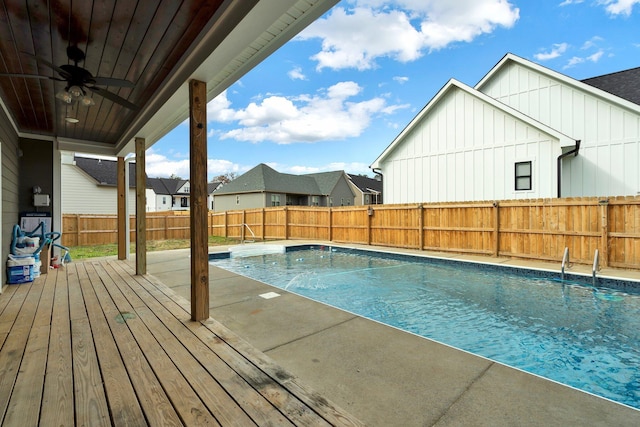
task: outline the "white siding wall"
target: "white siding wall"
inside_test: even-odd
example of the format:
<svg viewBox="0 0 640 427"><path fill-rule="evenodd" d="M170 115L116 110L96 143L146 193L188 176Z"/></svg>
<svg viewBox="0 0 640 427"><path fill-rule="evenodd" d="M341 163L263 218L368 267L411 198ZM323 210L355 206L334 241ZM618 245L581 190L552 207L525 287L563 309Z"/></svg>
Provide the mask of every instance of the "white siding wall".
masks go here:
<svg viewBox="0 0 640 427"><path fill-rule="evenodd" d="M406 203L485 200L542 197L554 197L556 188L555 165L557 156L561 153L558 141L517 119L457 88L452 88L424 118L382 164L385 203ZM531 191L515 191L515 162L532 160L533 176L533 187Z"/></svg>
<svg viewBox="0 0 640 427"><path fill-rule="evenodd" d="M85 174L75 165L67 164L63 162L61 166L62 180L62 214L117 214L117 191L116 187L99 186ZM135 208L136 200L135 189L129 189L129 213L135 215Z"/></svg>
<svg viewBox="0 0 640 427"><path fill-rule="evenodd" d="M483 87L481 91L503 102L575 139L582 140L579 156L575 157L564 158L563 171L562 196L608 196L640 194L640 115L633 111L543 74L517 63L511 63L495 74Z"/></svg>

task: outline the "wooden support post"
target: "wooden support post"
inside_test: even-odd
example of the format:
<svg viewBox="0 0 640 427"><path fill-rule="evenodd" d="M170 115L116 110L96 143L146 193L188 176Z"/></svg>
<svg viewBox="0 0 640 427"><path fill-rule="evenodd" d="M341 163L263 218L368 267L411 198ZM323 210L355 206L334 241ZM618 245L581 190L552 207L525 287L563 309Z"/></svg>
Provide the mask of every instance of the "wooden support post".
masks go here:
<svg viewBox="0 0 640 427"><path fill-rule="evenodd" d="M609 232L608 227L608 200L602 200L599 202L601 211L601 240L600 247L601 247L599 255L600 267L607 267L609 264L609 241L608 236Z"/></svg>
<svg viewBox="0 0 640 427"><path fill-rule="evenodd" d="M266 227L265 222L265 216L266 218L265 210L266 209L262 208L261 217L262 228L261 239L263 241L265 241L265 231Z"/></svg>
<svg viewBox="0 0 640 427"><path fill-rule="evenodd" d="M190 80L189 84L190 120L190 185L191 205L190 209L191 265L191 319L195 321L206 320L209 316L209 276L208 253L207 224L207 172L206 83L195 80Z"/></svg>
<svg viewBox="0 0 640 427"><path fill-rule="evenodd" d="M142 275L146 274L147 267L146 250L146 185L145 156L146 144L144 138L135 138L136 164L136 256L136 275Z"/></svg>
<svg viewBox="0 0 640 427"><path fill-rule="evenodd" d="M128 190L125 185L125 173L126 173L124 157L117 157L117 223L118 259L122 260L126 259L126 252L128 249L126 246L126 229L127 231L126 222L128 219L128 214L126 211L126 198L128 195Z"/></svg>
<svg viewBox="0 0 640 427"><path fill-rule="evenodd" d="M329 207L328 212L329 217L328 218L328 241L332 241L332 230L333 232L332 225L332 209L333 208Z"/></svg>
<svg viewBox="0 0 640 427"><path fill-rule="evenodd" d="M499 209L499 204L496 200L493 204L494 214L494 233L493 231L494 247L493 256L498 257L500 248L499 247L499 226L500 222Z"/></svg>

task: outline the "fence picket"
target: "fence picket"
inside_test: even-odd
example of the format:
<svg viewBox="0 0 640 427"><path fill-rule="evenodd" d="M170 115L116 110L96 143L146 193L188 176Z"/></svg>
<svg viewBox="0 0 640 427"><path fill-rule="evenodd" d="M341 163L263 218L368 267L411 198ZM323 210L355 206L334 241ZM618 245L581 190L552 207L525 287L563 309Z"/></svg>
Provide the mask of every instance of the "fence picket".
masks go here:
<svg viewBox="0 0 640 427"><path fill-rule="evenodd" d="M439 203L411 205L382 205L335 207L290 206L209 213L209 235L240 239L243 224L247 224L257 237L268 240L285 239L315 240L417 249L546 260L561 262L565 246L570 248L572 262L591 264L595 249L599 249L602 265L640 270L640 197L619 197L606 200L599 198L579 198L524 200L509 200L490 202ZM64 214L62 245L69 246L105 244L117 242L117 215L96 215ZM189 239L189 216L181 213L165 212L161 213L147 213L149 240Z"/></svg>

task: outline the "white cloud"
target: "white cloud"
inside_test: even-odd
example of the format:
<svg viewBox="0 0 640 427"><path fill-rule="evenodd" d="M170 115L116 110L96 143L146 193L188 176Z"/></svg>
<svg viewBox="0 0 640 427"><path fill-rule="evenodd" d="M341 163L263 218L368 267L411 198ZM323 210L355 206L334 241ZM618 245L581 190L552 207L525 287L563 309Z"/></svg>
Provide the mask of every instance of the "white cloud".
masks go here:
<svg viewBox="0 0 640 427"><path fill-rule="evenodd" d="M146 151L146 159L145 166L146 172L149 177L162 177L167 178L174 174L185 179L189 179L190 171L190 159L171 159L162 154L156 153L152 148ZM230 172L242 173L250 168L237 164L227 160L217 159L207 159L207 170L209 178Z"/></svg>
<svg viewBox="0 0 640 427"><path fill-rule="evenodd" d="M287 73L289 77L293 80L307 80L307 78L302 71L303 70L299 67L295 67L295 68L291 70Z"/></svg>
<svg viewBox="0 0 640 427"><path fill-rule="evenodd" d="M604 40L603 38L598 36L595 36L585 42L580 49L585 50L590 49L596 47L598 43Z"/></svg>
<svg viewBox="0 0 640 427"><path fill-rule="evenodd" d="M407 108L403 105L388 105L383 97L375 97L370 99L357 101L352 99L361 93L362 89L357 83L349 81L338 83L314 95L303 95L291 98L273 95L265 98L259 103L253 102L243 109L236 110L231 116L242 126L222 133L219 139L232 139L256 143L264 141L272 141L279 144L286 144L298 142L316 142L324 140L343 140L347 138L359 136L369 125L373 117L380 115L390 115L400 108ZM230 117L225 113L224 118Z"/></svg>
<svg viewBox="0 0 640 427"><path fill-rule="evenodd" d="M323 172L343 170L344 171L351 174L372 174L371 170L366 163L352 162L348 163L340 162L334 162L317 167L302 166L298 165L290 166L274 166L275 169L283 173L289 173L298 175Z"/></svg>
<svg viewBox="0 0 640 427"><path fill-rule="evenodd" d="M571 58L568 62L563 68L565 69L570 68L579 64L587 62L598 62L604 54L604 51L600 50L595 53L585 57L581 57L575 56Z"/></svg>
<svg viewBox="0 0 640 427"><path fill-rule="evenodd" d="M376 59L386 57L402 62L410 62L424 55L425 51L441 49L455 42L469 42L482 34L491 33L498 27L511 28L519 18L519 10L506 0L458 0L453 2L448 0L396 0L383 2L374 0L358 0L353 8L337 7L332 10L327 18L317 20L299 35L300 39L322 38L322 50L311 58L318 62L317 69L330 68L334 69L355 68L362 70L374 68Z"/></svg>
<svg viewBox="0 0 640 427"><path fill-rule="evenodd" d="M234 114L234 110L230 108L231 103L227 97L227 91L225 90L219 95L207 104L207 120L209 121L228 122L232 120Z"/></svg>
<svg viewBox="0 0 640 427"><path fill-rule="evenodd" d="M560 8L561 7L573 4L578 4L583 3L584 0L566 0L559 4Z"/></svg>
<svg viewBox="0 0 640 427"><path fill-rule="evenodd" d="M146 151L145 161L145 170L148 177L169 177L174 174L183 178L188 179L189 175L189 159L175 159L171 160L164 155L154 152L152 148Z"/></svg>
<svg viewBox="0 0 640 427"><path fill-rule="evenodd" d="M553 59L558 57L562 55L567 49L569 45L566 43L560 43L558 44L554 44L552 48L546 52L541 52L534 55L534 58L540 61L544 61Z"/></svg>
<svg viewBox="0 0 640 427"><path fill-rule="evenodd" d="M393 80L399 83L399 84L403 84L409 81L409 78L405 76L396 76L392 78L394 79Z"/></svg>
<svg viewBox="0 0 640 427"><path fill-rule="evenodd" d="M604 5L607 12L613 15L619 15L630 16L633 8L635 4L640 4L640 0L600 0L599 2Z"/></svg>

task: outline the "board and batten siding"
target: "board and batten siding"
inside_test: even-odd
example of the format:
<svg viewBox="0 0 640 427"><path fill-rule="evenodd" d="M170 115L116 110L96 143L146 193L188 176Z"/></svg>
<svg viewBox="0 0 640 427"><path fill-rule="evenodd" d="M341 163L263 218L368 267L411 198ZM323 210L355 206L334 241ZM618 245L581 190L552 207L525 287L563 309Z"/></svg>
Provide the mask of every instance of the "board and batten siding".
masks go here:
<svg viewBox="0 0 640 427"><path fill-rule="evenodd" d="M452 88L434 107L404 138L403 142L382 161L385 203L413 203L554 197L556 189L555 165L557 157L561 152L558 140L499 109L458 88ZM533 183L531 191L515 191L515 162L532 161Z"/></svg>
<svg viewBox="0 0 640 427"><path fill-rule="evenodd" d="M114 186L107 186L97 185L94 179L90 177L74 165L63 162L61 167L62 181L62 214L117 214L117 188ZM130 188L128 193L129 201L129 215L135 215L136 198L135 189Z"/></svg>
<svg viewBox="0 0 640 427"><path fill-rule="evenodd" d="M599 196L623 196L640 194L640 115L634 105L623 100L616 102L614 97L583 83L565 78L554 78L552 73L544 73L512 60L500 69L478 89L484 93L577 140L581 140L579 155L563 163L562 176L562 197Z"/></svg>
<svg viewBox="0 0 640 427"><path fill-rule="evenodd" d="M0 108L0 128L1 182L1 227L0 251L3 263L8 258L14 227L19 221L19 174L27 172L19 170L19 139L10 121L5 114L4 109ZM2 268L0 290L6 282L6 269Z"/></svg>

